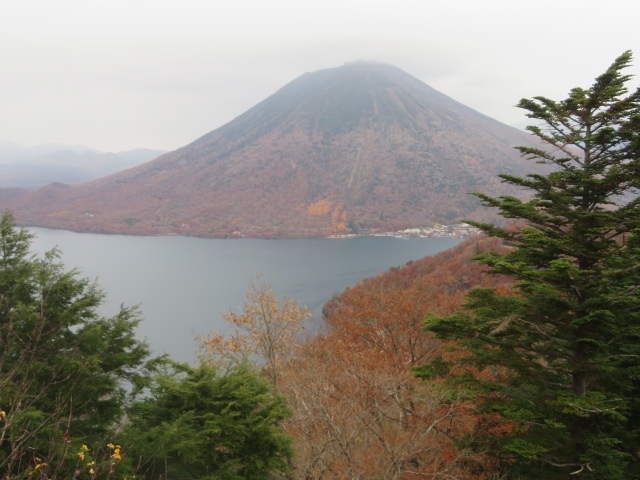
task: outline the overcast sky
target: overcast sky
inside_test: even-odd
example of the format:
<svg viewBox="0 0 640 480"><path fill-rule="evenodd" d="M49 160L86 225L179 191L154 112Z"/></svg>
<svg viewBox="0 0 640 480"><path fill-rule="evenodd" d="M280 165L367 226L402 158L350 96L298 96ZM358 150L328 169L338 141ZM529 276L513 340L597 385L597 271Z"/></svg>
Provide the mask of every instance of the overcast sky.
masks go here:
<svg viewBox="0 0 640 480"><path fill-rule="evenodd" d="M80 144L115 152L139 147L171 150L187 144L233 119L301 74L362 59L393 64L453 98L509 125L525 119L513 105L521 98L542 95L561 100L574 85L587 87L622 51L633 49L635 58L632 74L640 73L640 3L633 0L387 0L0 0L0 140L34 146L43 143Z"/></svg>

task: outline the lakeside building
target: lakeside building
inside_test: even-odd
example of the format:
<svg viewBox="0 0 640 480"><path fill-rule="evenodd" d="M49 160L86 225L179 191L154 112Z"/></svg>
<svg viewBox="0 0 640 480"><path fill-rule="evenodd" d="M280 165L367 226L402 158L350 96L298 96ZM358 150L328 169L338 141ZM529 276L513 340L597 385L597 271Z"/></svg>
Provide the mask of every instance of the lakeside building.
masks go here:
<svg viewBox="0 0 640 480"><path fill-rule="evenodd" d="M408 236L433 237L443 237L464 238L481 233L481 231L477 228L465 223L458 223L456 224L448 225L436 224L431 227L417 228L407 228L398 233Z"/></svg>

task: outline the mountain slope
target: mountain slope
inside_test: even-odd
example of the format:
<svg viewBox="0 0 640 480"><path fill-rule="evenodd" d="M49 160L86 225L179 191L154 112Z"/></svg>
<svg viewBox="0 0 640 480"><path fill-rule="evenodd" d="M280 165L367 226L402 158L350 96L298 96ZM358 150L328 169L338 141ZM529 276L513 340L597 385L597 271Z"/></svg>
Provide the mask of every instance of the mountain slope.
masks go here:
<svg viewBox="0 0 640 480"><path fill-rule="evenodd" d="M506 191L495 175L504 172L520 174L533 165L526 165L512 147L530 142L529 135L491 119L447 97L395 67L381 64L356 63L302 75L236 119L182 148L124 172L72 187L53 184L11 204L20 223L87 231L225 236L236 233L252 236L311 236L363 231L384 230L451 222L463 217L486 218L487 213L468 192L478 190L494 193Z"/></svg>

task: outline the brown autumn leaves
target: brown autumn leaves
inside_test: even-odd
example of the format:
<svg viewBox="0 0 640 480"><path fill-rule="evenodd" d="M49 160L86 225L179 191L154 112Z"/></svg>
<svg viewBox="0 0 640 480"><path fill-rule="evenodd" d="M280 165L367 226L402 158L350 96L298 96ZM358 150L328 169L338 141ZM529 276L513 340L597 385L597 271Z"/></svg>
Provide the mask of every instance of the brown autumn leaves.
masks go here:
<svg viewBox="0 0 640 480"><path fill-rule="evenodd" d="M326 332L304 338L303 330L310 311L289 299L278 299L268 284L258 281L250 285L244 305L239 313L227 312L223 317L237 332L227 337L215 332L201 340L203 360L215 362L250 360L257 363L278 392L286 398L293 414L282 427L294 440L295 455L292 478L317 479L367 479L469 478L474 464L488 460L472 456L454 443L454 439L471 431L477 421L472 404L464 399L453 400L447 387L437 382L425 382L415 377L412 369L438 354L448 355L447 348L421 329L426 312L447 315L461 308L466 290L472 286L505 283L505 279L483 275L481 267L468 259L479 250L503 248L494 240L479 236L441 254L413 262L362 282L325 305Z"/></svg>

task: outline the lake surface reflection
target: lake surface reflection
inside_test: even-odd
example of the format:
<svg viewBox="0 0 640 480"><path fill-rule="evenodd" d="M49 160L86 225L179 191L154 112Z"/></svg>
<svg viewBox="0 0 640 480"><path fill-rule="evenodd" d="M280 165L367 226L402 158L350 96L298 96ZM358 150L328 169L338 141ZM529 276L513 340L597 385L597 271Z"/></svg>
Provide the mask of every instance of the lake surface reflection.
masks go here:
<svg viewBox="0 0 640 480"><path fill-rule="evenodd" d="M363 279L395 266L447 249L458 243L458 239L434 238L359 237L355 238L278 240L243 239L227 240L171 236L155 237L85 234L56 230L31 228L37 236L33 243L34 252L43 253L58 245L62 252L62 259L67 269L78 268L83 277L96 278L107 295L107 301L100 311L105 315L113 315L120 305L140 305L144 319L139 329L139 336L147 339L155 353L167 352L176 360L190 362L194 360L197 347L196 337L214 330L226 331L221 313L230 309L236 310L242 305L248 284L259 276L272 286L276 295L292 298L308 306L316 319L320 318L322 305L335 294Z"/></svg>

